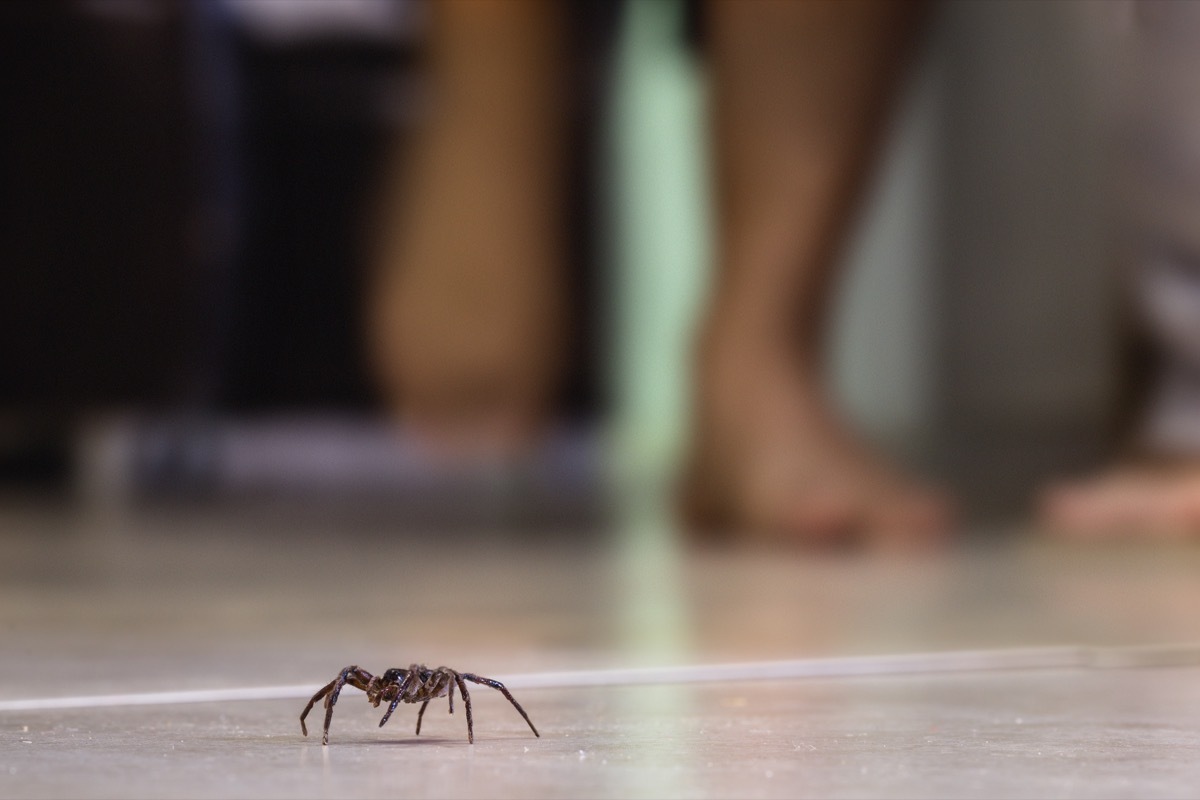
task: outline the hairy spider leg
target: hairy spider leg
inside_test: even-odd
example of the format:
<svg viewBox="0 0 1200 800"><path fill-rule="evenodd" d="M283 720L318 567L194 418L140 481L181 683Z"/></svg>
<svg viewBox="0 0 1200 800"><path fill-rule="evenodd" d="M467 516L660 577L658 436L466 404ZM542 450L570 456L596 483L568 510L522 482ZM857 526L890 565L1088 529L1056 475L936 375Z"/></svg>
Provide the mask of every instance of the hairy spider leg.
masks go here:
<svg viewBox="0 0 1200 800"><path fill-rule="evenodd" d="M349 666L343 670L335 681L332 692L326 698L325 703L326 711L323 734L323 745L328 745L328 737L333 711L341 691L346 683L365 691L367 685L373 676L369 673L356 666Z"/></svg>
<svg viewBox="0 0 1200 800"><path fill-rule="evenodd" d="M449 673L443 673L443 677L447 685L447 693L449 704L449 714L453 715L454 711L454 699L455 683ZM416 735L420 734L422 719L430 700L426 699L422 705L419 711L416 724Z"/></svg>
<svg viewBox="0 0 1200 800"><path fill-rule="evenodd" d="M306 717L318 700L325 698L325 708L330 708L328 696L330 692L334 691L340 681L348 680L351 684L365 691L366 685L372 678L370 673L353 666L345 668L339 676L314 694L301 714L300 719L303 735L307 736ZM328 726L328 714L325 729L325 741L327 744Z"/></svg>
<svg viewBox="0 0 1200 800"><path fill-rule="evenodd" d="M416 723L415 735L419 735L421 727L422 719L426 709L430 702L427 698L422 704L419 710Z"/></svg>
<svg viewBox="0 0 1200 800"><path fill-rule="evenodd" d="M327 684L310 699L300 716L300 722L303 735L307 737L307 730L305 721L307 716L318 700L321 699L331 691L338 680L336 678Z"/></svg>
<svg viewBox="0 0 1200 800"><path fill-rule="evenodd" d="M439 684L444 683L447 689L447 694L449 702L449 714L454 714L454 697L455 685L450 672L446 671L439 672ZM415 734L419 736L421 728L424 713L432 698L425 700L419 710L416 725Z"/></svg>
<svg viewBox="0 0 1200 800"><path fill-rule="evenodd" d="M501 692L516 709L525 720L535 735L540 738L538 731L525 711L502 683L493 679L483 677L469 673L461 673L460 678L480 684L489 686Z"/></svg>
<svg viewBox="0 0 1200 800"><path fill-rule="evenodd" d="M468 736L469 744L473 744L473 722L472 707L469 693L463 679L462 675L454 672L454 679L457 684L463 699L465 708L468 727Z"/></svg>
<svg viewBox="0 0 1200 800"><path fill-rule="evenodd" d="M403 681L400 682L396 696L391 702L387 710L379 722L379 727L383 727L397 707L402 702L404 702L405 692L410 682L416 676L411 672L405 672Z"/></svg>

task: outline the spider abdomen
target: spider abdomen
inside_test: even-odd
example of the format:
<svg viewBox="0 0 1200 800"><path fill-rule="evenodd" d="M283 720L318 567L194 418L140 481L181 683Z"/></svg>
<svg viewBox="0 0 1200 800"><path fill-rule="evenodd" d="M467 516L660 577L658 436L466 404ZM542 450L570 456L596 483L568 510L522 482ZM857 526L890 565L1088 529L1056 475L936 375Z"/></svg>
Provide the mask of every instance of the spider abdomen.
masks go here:
<svg viewBox="0 0 1200 800"><path fill-rule="evenodd" d="M417 686L406 692L403 701L408 703L421 702L447 696L449 689L449 683L445 682L438 686Z"/></svg>
<svg viewBox="0 0 1200 800"><path fill-rule="evenodd" d="M451 690L456 673L446 668L431 669L423 665L415 664L410 666L401 681L397 676L396 685L402 689L401 701L406 703L427 702L433 699L446 696Z"/></svg>

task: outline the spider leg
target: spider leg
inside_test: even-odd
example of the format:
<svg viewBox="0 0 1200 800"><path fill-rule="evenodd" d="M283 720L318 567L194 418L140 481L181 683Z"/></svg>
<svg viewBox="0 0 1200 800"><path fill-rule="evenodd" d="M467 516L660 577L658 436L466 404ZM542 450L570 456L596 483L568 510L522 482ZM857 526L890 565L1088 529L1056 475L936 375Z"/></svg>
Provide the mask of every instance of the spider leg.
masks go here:
<svg viewBox="0 0 1200 800"><path fill-rule="evenodd" d="M486 678L469 673L461 673L460 678L480 684L489 686L501 692L516 709L525 720L535 735L540 738L540 735L526 712L502 683L493 679Z"/></svg>
<svg viewBox="0 0 1200 800"><path fill-rule="evenodd" d="M324 724L322 745L327 745L329 732L333 710L342 689L346 683L364 690L372 677L369 673L355 666L349 666L342 670L338 678L334 681L332 691L326 696L325 703L326 712Z"/></svg>
<svg viewBox="0 0 1200 800"><path fill-rule="evenodd" d="M422 704L419 711L417 719L415 735L419 735L423 716L430 701L426 699Z"/></svg>
<svg viewBox="0 0 1200 800"><path fill-rule="evenodd" d="M466 711L466 715L468 728L468 742L473 745L473 722L472 709L470 697L462 676L455 674L454 679L461 693Z"/></svg>
<svg viewBox="0 0 1200 800"><path fill-rule="evenodd" d="M380 720L379 727L383 727L399 704L404 701L405 692L410 682L413 678L413 673L409 672L405 676L403 680L400 684L396 696L391 702L388 709Z"/></svg>
<svg viewBox="0 0 1200 800"><path fill-rule="evenodd" d="M334 679L315 694L308 702L300 716L300 722L303 735L307 737L307 730L305 721L307 716L310 712L317 701L329 693L333 688L338 679Z"/></svg>
<svg viewBox="0 0 1200 800"><path fill-rule="evenodd" d="M437 689L440 691L441 687L445 685L449 701L449 713L453 715L454 689L455 685L453 679L449 674L444 673L439 676ZM416 728L416 735L419 735L423 716L431 698L424 701L418 713Z"/></svg>

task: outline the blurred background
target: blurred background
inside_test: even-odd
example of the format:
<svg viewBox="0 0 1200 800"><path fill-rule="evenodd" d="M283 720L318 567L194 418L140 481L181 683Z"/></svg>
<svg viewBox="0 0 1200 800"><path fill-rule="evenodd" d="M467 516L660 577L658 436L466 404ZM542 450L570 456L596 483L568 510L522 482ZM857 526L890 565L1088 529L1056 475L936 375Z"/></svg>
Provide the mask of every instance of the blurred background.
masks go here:
<svg viewBox="0 0 1200 800"><path fill-rule="evenodd" d="M671 512L695 420L697 326L716 295L718 174L712 155L721 85L704 1L586 0L540 6L562 15L550 28L525 18L554 62L485 26L453 62L490 80L454 139L437 126L436 7L425 0L4 0L0 5L0 667L1 795L28 796L630 796L977 795L1190 796L1196 783L1196 648L1161 645L1197 641L1200 553L1192 541L1079 542L1030 534L1030 500L1048 480L1109 464L1145 360L1128 305L1124 183L1113 151L1124 125L1132 2L930 2L896 90L881 149L829 295L823 377L852 428L900 465L945 484L965 505L964 545L903 554L881 548L686 547ZM1147 137L1168 317L1185 322L1183 373L1196 376L1197 265L1196 153L1199 4L1141 4L1160 12L1161 87ZM545 737L535 741L500 697L476 691L476 746L465 747L462 716L434 721L416 744L407 722L380 732L359 700L342 699L329 749L295 730L302 701L349 662L378 671L418 660L538 683L510 683ZM747 685L754 672L699 686L554 683L556 671L826 657L883 658L807 665L827 679ZM501 400L545 424L522 450L470 435L450 447L413 419L462 425ZM523 207L562 223L543 227L562 263L539 262L520 223ZM565 183L552 208L537 205L537 165L554 161ZM549 79L510 102L505 57ZM483 1L491 26L533 5ZM757 444L791 457L800 449L760 426ZM969 651L964 671L947 673L939 651ZM175 706L214 688L227 700ZM447 171L422 171L431 147ZM464 363L484 380L453 383ZM534 401L513 387L551 387Z"/></svg>
<svg viewBox="0 0 1200 800"><path fill-rule="evenodd" d="M0 482L7 498L35 497L92 504L241 502L380 510L403 520L603 521L624 486L659 485L676 464L687 427L691 330L706 295L711 247L702 21L684 2L578 3L569 20L571 116L569 231L571 328L566 382L554 401L552 432L528 458L447 462L430 456L391 416L366 344L372 240L379 234L379 191L429 110L423 52L430 12L423 0L17 0L0 4L0 154ZM1108 144L1114 106L1120 3L1033 3L996 1L933 4L837 291L830 350L831 382L855 424L883 449L947 481L977 517L1019 517L1031 490L1047 478L1093 465L1107 452L1121 391L1123 342Z"/></svg>

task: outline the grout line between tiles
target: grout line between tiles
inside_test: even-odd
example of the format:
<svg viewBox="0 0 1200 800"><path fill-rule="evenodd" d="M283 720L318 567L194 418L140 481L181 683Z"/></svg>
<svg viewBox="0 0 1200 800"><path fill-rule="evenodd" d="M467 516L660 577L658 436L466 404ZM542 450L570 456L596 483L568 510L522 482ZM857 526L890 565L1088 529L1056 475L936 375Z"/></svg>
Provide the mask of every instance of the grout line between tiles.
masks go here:
<svg viewBox="0 0 1200 800"><path fill-rule="evenodd" d="M906 676L911 675L1024 670L1200 666L1200 644L1166 644L1129 647L1103 647L1070 646L804 659L734 663L527 673L500 677L509 688L520 690L698 683L727 681ZM307 698L325 681L310 684L206 689L0 700L0 712L245 701Z"/></svg>

